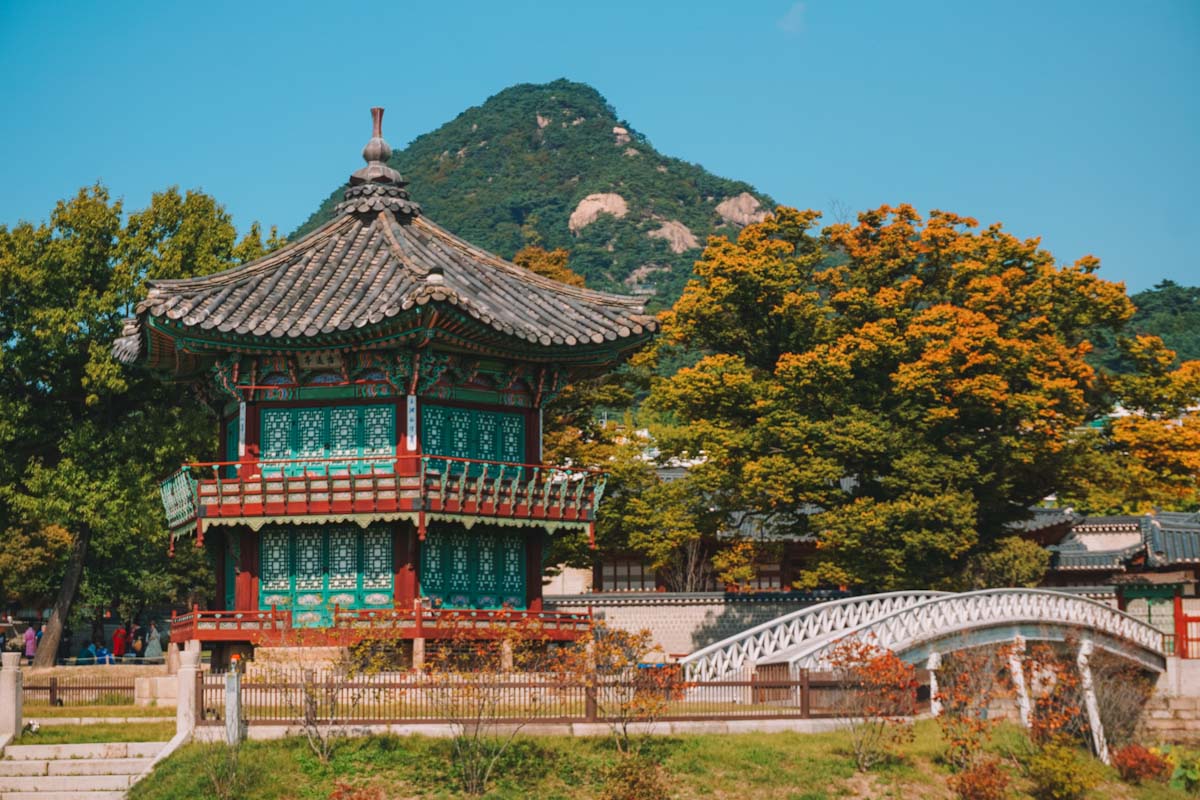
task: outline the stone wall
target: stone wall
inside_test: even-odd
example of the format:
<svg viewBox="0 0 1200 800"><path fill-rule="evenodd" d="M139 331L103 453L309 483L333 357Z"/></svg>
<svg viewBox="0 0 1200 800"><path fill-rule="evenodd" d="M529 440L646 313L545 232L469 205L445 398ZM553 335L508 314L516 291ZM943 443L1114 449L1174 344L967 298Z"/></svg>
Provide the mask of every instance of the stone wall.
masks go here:
<svg viewBox="0 0 1200 800"><path fill-rule="evenodd" d="M710 593L655 593L548 595L544 598L544 608L549 611L585 612L590 608L596 618L613 627L634 631L650 630L657 645L669 656L682 656L755 626L796 610L831 598L796 592L744 594L714 592Z"/></svg>

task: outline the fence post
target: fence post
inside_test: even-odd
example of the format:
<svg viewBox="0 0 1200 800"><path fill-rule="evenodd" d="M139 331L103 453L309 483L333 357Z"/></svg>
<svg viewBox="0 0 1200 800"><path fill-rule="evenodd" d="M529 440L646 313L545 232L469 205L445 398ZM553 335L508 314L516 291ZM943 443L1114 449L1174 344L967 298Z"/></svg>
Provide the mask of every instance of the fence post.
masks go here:
<svg viewBox="0 0 1200 800"><path fill-rule="evenodd" d="M225 692L225 725L226 741L229 746L237 746L244 740L246 731L242 713L241 680L240 662L234 661L226 675Z"/></svg>
<svg viewBox="0 0 1200 800"><path fill-rule="evenodd" d="M800 687L800 700L801 714L802 718L806 718L810 717L811 709L810 686L810 677L809 670L806 668L801 670L800 678L801 682Z"/></svg>
<svg viewBox="0 0 1200 800"><path fill-rule="evenodd" d="M58 691L58 678L52 676L49 680L49 705L56 708L59 704Z"/></svg>
<svg viewBox="0 0 1200 800"><path fill-rule="evenodd" d="M585 720L588 722L596 722L598 715L598 706L596 694L597 690L597 682L593 681L589 682L585 681L584 685L585 697Z"/></svg>
<svg viewBox="0 0 1200 800"><path fill-rule="evenodd" d="M20 668L21 652L4 652L0 657L0 742L7 736L14 738L20 735L23 728L23 676Z"/></svg>
<svg viewBox="0 0 1200 800"><path fill-rule="evenodd" d="M180 654L180 666L177 676L178 685L177 694L176 735L191 735L195 730L198 714L202 701L202 674L199 668L200 654L197 650L187 649Z"/></svg>

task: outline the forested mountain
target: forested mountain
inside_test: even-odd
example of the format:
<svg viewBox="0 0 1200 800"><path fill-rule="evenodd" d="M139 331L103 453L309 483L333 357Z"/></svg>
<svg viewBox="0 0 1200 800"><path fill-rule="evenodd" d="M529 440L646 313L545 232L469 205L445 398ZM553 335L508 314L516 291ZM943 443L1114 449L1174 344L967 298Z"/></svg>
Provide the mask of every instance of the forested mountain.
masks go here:
<svg viewBox="0 0 1200 800"><path fill-rule="evenodd" d="M1138 333L1159 335L1168 347L1175 351L1179 361L1200 359L1200 287L1185 287L1165 279L1152 289L1136 293L1130 297L1137 309L1126 330L1127 335ZM1121 353L1113 336L1099 332L1091 338L1096 348L1091 361L1116 372L1127 373L1134 368L1133 363Z"/></svg>
<svg viewBox="0 0 1200 800"><path fill-rule="evenodd" d="M510 87L394 153L390 163L409 180L409 192L434 221L473 243L508 258L527 245L570 250L569 268L583 276L592 288L653 295L652 307L668 307L680 292L710 233L732 233L774 208L773 200L746 183L717 177L699 166L661 154L592 87L564 80L539 85L525 84ZM328 220L342 194L339 186L292 238Z"/></svg>

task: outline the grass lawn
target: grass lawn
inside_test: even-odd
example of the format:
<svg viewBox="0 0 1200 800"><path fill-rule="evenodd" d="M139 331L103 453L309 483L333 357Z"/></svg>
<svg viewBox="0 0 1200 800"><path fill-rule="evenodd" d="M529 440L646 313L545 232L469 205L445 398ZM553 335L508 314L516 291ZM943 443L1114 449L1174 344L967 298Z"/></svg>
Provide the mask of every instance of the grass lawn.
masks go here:
<svg viewBox="0 0 1200 800"><path fill-rule="evenodd" d="M165 720L161 722L141 723L104 723L81 725L42 725L37 733L24 732L13 744L21 745L94 743L113 742L167 741L175 735L176 727L174 720Z"/></svg>
<svg viewBox="0 0 1200 800"><path fill-rule="evenodd" d="M946 770L938 760L942 747L936 723L922 721L900 759L865 775L855 772L846 737L843 733L808 735L790 733L656 737L647 742L644 752L662 767L674 798L794 800L831 800L835 798L949 799ZM192 744L177 752L130 792L132 800L192 800L226 794L249 800L328 800L337 782L382 789L381 798L459 798L450 741L415 737L378 736L341 740L329 765L319 763L303 739L245 743L237 760L238 785L228 783L230 759L222 746ZM599 798L607 774L619 758L608 738L520 737L499 766L488 798L556 800ZM1122 784L1114 773L1106 770L1106 780L1089 797L1123 800L1181 800L1188 796L1164 786L1132 787ZM1018 744L1020 733L1008 730L997 737L996 750L1001 753Z"/></svg>
<svg viewBox="0 0 1200 800"><path fill-rule="evenodd" d="M85 704L60 706L38 705L26 703L23 707L23 716L27 718L36 718L40 719L70 717L152 717L173 718L176 714L175 707L141 706L129 704L116 705L94 704Z"/></svg>

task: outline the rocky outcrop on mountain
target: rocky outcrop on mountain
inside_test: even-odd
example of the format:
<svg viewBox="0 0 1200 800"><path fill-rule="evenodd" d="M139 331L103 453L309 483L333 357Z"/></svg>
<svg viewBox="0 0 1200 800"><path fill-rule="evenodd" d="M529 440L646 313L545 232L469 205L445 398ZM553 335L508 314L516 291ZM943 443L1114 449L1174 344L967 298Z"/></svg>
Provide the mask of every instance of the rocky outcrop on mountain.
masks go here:
<svg viewBox="0 0 1200 800"><path fill-rule="evenodd" d="M717 213L727 222L741 227L761 221L768 216L768 212L762 209L762 205L756 197L748 192L743 192L735 196L727 198L716 206Z"/></svg>
<svg viewBox="0 0 1200 800"><path fill-rule="evenodd" d="M618 219L625 217L628 210L627 202L619 194L611 193L596 193L584 197L578 204L568 219L568 228L573 233L577 233L595 220L601 214L608 214Z"/></svg>
<svg viewBox="0 0 1200 800"><path fill-rule="evenodd" d="M697 249L700 245L698 240L689 228L678 220L667 220L657 229L647 232L647 237L666 240L672 253L680 254L692 249Z"/></svg>

